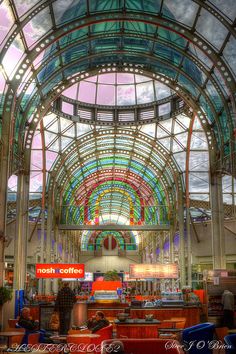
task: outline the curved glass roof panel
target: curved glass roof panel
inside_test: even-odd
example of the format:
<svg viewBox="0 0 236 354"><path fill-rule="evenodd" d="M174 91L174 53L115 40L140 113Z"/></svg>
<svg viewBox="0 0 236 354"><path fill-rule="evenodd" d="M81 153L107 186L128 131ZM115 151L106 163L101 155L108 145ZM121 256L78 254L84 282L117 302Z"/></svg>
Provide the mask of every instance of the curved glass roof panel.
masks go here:
<svg viewBox="0 0 236 354"><path fill-rule="evenodd" d="M223 151L230 158L230 152L234 149L233 130L235 126L229 97L233 97L235 90L235 30L234 26L235 6L232 0L199 1L189 0L177 1L162 0L136 1L132 0L120 1L116 0L84 1L70 0L65 3L61 0L23 2L19 0L1 1L2 34L1 39L1 70L5 81L9 83L9 89L2 101L6 102L7 118L16 116L13 126L15 146L23 140L25 127L42 100L46 98L51 91L80 70L85 70L112 63L123 66L127 63L144 66L156 74L160 73L174 80L182 88L187 90L207 115L208 122L212 124L218 144L218 151ZM107 96L106 104L122 104L125 99L126 105L138 102L145 104L147 98L145 94L147 86L145 82L140 83L140 95L135 96L137 89L133 93L131 87L133 83L119 83L119 101L115 92L108 91L105 83L100 83L101 90L95 91L91 101ZM25 73L36 61L38 66L25 78ZM14 111L10 112L10 100ZM17 102L14 95L18 95Z"/></svg>

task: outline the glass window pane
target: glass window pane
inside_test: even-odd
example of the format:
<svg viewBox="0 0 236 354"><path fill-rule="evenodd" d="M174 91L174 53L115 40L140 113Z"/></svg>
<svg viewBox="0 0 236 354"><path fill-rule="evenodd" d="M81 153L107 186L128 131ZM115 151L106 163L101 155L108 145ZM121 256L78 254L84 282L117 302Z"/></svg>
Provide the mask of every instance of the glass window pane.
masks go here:
<svg viewBox="0 0 236 354"><path fill-rule="evenodd" d="M14 75L17 65L19 61L23 56L24 52L24 48L20 35L17 35L9 48L6 53L3 59L2 63L6 72L9 77L11 77Z"/></svg>
<svg viewBox="0 0 236 354"><path fill-rule="evenodd" d="M158 106L159 116L160 116L170 113L170 102L169 102L165 104L163 104Z"/></svg>
<svg viewBox="0 0 236 354"><path fill-rule="evenodd" d="M117 105L134 105L135 103L135 86L133 85L123 85L117 87Z"/></svg>
<svg viewBox="0 0 236 354"><path fill-rule="evenodd" d="M23 29L24 34L26 39L27 45L30 46L40 39L43 36L52 28L51 16L50 15L49 8L45 8L40 12L33 17L31 21L29 21Z"/></svg>
<svg viewBox="0 0 236 354"><path fill-rule="evenodd" d="M22 15L29 10L36 4L38 3L38 0L23 1L21 0L14 0L14 3L16 7L18 15L20 16Z"/></svg>
<svg viewBox="0 0 236 354"><path fill-rule="evenodd" d="M110 74L106 74L100 75L98 77L98 83L111 84L115 84L116 78L114 73L108 73ZM91 79L88 80L91 81ZM97 78L96 76L95 78Z"/></svg>
<svg viewBox="0 0 236 354"><path fill-rule="evenodd" d="M17 191L17 183L18 177L15 175L13 175L9 177L8 182L8 188L12 191Z"/></svg>
<svg viewBox="0 0 236 354"><path fill-rule="evenodd" d="M62 102L62 112L67 113L65 114L73 115L74 111L74 106L71 104L66 102Z"/></svg>
<svg viewBox="0 0 236 354"><path fill-rule="evenodd" d="M165 0L164 4L165 4L170 11L172 15L172 16L168 15L168 17L174 18L178 21L183 23L189 26L192 26L195 19L196 14L198 10L199 6L196 4L191 0Z"/></svg>
<svg viewBox="0 0 236 354"><path fill-rule="evenodd" d="M134 83L134 76L133 74L123 73L117 73L117 84L129 84Z"/></svg>
<svg viewBox="0 0 236 354"><path fill-rule="evenodd" d="M144 103L153 102L155 98L154 97L153 82L149 82L145 83L137 84L136 88L137 90L137 103L140 104Z"/></svg>
<svg viewBox="0 0 236 354"><path fill-rule="evenodd" d="M57 153L50 151L46 151L46 169L49 170L50 170L51 167L55 161L58 155Z"/></svg>
<svg viewBox="0 0 236 354"><path fill-rule="evenodd" d="M4 91L5 83L6 82L2 73L0 71L0 93L1 95Z"/></svg>
<svg viewBox="0 0 236 354"><path fill-rule="evenodd" d="M199 191L204 192L209 192L209 180L208 173L191 173L190 171L189 178L189 191L191 192L195 192L199 193Z"/></svg>
<svg viewBox="0 0 236 354"><path fill-rule="evenodd" d="M41 133L40 131L36 131L36 133L34 135L32 143L32 148L35 149L41 149L42 147Z"/></svg>
<svg viewBox="0 0 236 354"><path fill-rule="evenodd" d="M1 28L0 33L0 43L3 41L6 35L10 29L13 25L14 24L14 20L11 12L9 6L6 5L7 1L5 1L1 4L0 9Z"/></svg>
<svg viewBox="0 0 236 354"><path fill-rule="evenodd" d="M177 152L179 153L175 153L174 156L173 154L174 158L182 171L185 171L186 167L186 152Z"/></svg>
<svg viewBox="0 0 236 354"><path fill-rule="evenodd" d="M209 167L209 157L208 152L204 152L204 151L199 152L191 151L190 155L189 168L192 172L192 170L197 171L207 171Z"/></svg>
<svg viewBox="0 0 236 354"><path fill-rule="evenodd" d="M74 84L76 85L73 85L64 91L62 92L62 96L63 95L72 99L76 99L77 98L76 96L77 92L78 84Z"/></svg>
<svg viewBox="0 0 236 354"><path fill-rule="evenodd" d="M78 100L84 102L93 104L95 103L96 85L92 83L83 81L79 83L79 89Z"/></svg>
<svg viewBox="0 0 236 354"><path fill-rule="evenodd" d="M213 45L217 48L220 49L225 39L228 32L228 31L222 23L214 16L209 13L209 12L202 8L201 11L201 15L198 19L196 27L197 31Z"/></svg>
<svg viewBox="0 0 236 354"><path fill-rule="evenodd" d="M39 172L35 171L37 172L32 171L30 175L30 192L40 192L42 191L43 179L43 173Z"/></svg>
<svg viewBox="0 0 236 354"><path fill-rule="evenodd" d="M222 12L228 17L232 20L234 20L236 15L236 11L235 0L211 0L211 3L215 4L213 5L217 7L218 7L221 12Z"/></svg>
<svg viewBox="0 0 236 354"><path fill-rule="evenodd" d="M31 170L42 170L43 166L43 163L42 150L32 150L31 153Z"/></svg>
<svg viewBox="0 0 236 354"><path fill-rule="evenodd" d="M171 95L171 91L169 87L157 81L155 81L155 87L156 95L156 99L159 100L163 99Z"/></svg>
<svg viewBox="0 0 236 354"><path fill-rule="evenodd" d="M83 14L85 14L86 10L86 0L82 0L78 1L70 0L65 1L63 0L58 0L53 3L53 8L54 12L55 20L57 24L61 24L69 21L81 16Z"/></svg>
<svg viewBox="0 0 236 354"><path fill-rule="evenodd" d="M207 149L208 147L208 145L206 137L204 132L193 132L192 135L190 148L193 149Z"/></svg>
<svg viewBox="0 0 236 354"><path fill-rule="evenodd" d="M97 99L97 104L104 105L115 105L115 86L111 85L100 85L98 86Z"/></svg>
<svg viewBox="0 0 236 354"><path fill-rule="evenodd" d="M223 54L225 58L229 64L235 76L236 76L236 39L231 35L230 39L226 45L225 50L224 48ZM236 6L235 7L236 9Z"/></svg>

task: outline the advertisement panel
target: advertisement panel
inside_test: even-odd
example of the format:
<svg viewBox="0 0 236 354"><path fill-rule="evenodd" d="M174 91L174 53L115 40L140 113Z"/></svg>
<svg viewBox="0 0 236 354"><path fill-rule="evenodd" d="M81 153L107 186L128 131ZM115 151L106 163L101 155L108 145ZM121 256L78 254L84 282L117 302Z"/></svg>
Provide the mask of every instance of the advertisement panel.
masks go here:
<svg viewBox="0 0 236 354"><path fill-rule="evenodd" d="M36 264L36 278L84 278L85 274L84 269L84 264Z"/></svg>
<svg viewBox="0 0 236 354"><path fill-rule="evenodd" d="M130 264L130 273L129 271L130 278L136 278L134 279L143 278L145 279L150 278L159 278L163 279L178 278L178 268L177 264L173 263L171 264Z"/></svg>

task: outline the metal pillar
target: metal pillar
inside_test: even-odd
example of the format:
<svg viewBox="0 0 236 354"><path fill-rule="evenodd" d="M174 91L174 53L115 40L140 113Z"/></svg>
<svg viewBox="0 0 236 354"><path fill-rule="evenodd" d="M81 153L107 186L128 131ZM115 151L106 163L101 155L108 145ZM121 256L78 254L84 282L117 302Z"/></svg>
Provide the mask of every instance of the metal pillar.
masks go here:
<svg viewBox="0 0 236 354"><path fill-rule="evenodd" d="M170 263L174 263L174 229L172 226L169 234L169 259ZM173 278L171 281L171 286L173 292L175 285L175 281Z"/></svg>
<svg viewBox="0 0 236 354"><path fill-rule="evenodd" d="M190 221L190 211L188 207L186 209L186 222L187 240L187 285L192 287L192 249L191 240Z"/></svg>
<svg viewBox="0 0 236 354"><path fill-rule="evenodd" d="M179 193L178 202L178 213L179 233L179 239L180 237L179 244L179 256L180 276L180 286L182 289L182 286L186 285L186 279L185 260L185 249L184 230L184 209L183 202L182 193Z"/></svg>
<svg viewBox="0 0 236 354"><path fill-rule="evenodd" d="M15 310L15 315L19 315L19 311L23 305L23 299L25 287L27 267L27 254L28 232L28 206L29 184L29 176L24 174L24 172L20 172L18 176L17 195L17 203L16 208L17 212L16 223L15 239L14 244L14 269L13 288L15 291L17 304Z"/></svg>
<svg viewBox="0 0 236 354"><path fill-rule="evenodd" d="M46 263L51 263L52 259L51 260L52 246L52 219L53 215L52 206L52 201L51 194L49 194L48 199L48 204L47 223L46 242ZM51 280L52 279L48 278L46 279L45 280L45 292L47 295L51 294Z"/></svg>
<svg viewBox="0 0 236 354"><path fill-rule="evenodd" d="M0 183L0 241L0 286L2 286L4 282L4 247L5 247L4 243L6 235L6 227L7 205L7 188L8 184L9 164L9 152L10 146L9 142L10 132L10 121L11 123L10 117L5 118L5 120L3 116L2 125L1 143L0 146L0 176L1 174ZM3 323L2 305L0 307L0 322Z"/></svg>
<svg viewBox="0 0 236 354"><path fill-rule="evenodd" d="M221 176L211 174L210 183L210 194L212 217L212 251L213 265L213 269L226 269L225 243L224 222L223 196L222 198L222 180Z"/></svg>
<svg viewBox="0 0 236 354"><path fill-rule="evenodd" d="M57 264L58 262L58 258L59 256L58 251L59 235L58 225L56 224L55 223L54 232L54 242L55 240L54 247L54 259ZM57 294L58 290L58 279L54 278L53 283L52 289L54 294Z"/></svg>
<svg viewBox="0 0 236 354"><path fill-rule="evenodd" d="M45 259L44 260L45 250L45 244L44 240L45 236L45 209L43 206L42 210L41 219L41 227L40 244L40 263L44 263ZM44 294L44 279L39 279L39 294Z"/></svg>

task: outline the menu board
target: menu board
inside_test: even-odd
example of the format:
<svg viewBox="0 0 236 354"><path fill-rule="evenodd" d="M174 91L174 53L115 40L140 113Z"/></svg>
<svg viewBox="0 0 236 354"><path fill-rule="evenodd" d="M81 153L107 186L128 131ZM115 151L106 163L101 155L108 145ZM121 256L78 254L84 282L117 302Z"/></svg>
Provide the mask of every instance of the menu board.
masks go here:
<svg viewBox="0 0 236 354"><path fill-rule="evenodd" d="M171 264L130 264L130 270L129 275L130 273L130 278L136 278L134 279L141 278L145 278L143 279L152 278L161 278L163 279L178 278L178 268L177 264L173 263Z"/></svg>

